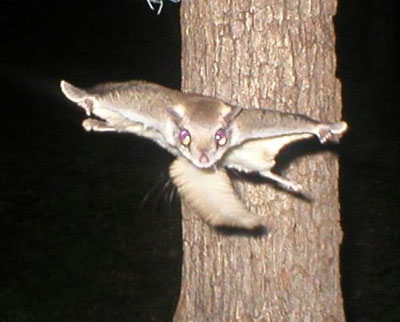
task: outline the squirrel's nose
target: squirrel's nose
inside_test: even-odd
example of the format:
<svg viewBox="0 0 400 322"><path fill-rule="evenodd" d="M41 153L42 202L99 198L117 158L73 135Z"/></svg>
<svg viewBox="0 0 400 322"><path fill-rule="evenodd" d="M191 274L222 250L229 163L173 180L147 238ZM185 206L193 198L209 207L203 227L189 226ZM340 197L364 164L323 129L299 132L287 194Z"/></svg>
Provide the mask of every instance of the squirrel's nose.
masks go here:
<svg viewBox="0 0 400 322"><path fill-rule="evenodd" d="M205 164L209 162L209 159L205 153L203 153L201 154L199 159L200 163Z"/></svg>

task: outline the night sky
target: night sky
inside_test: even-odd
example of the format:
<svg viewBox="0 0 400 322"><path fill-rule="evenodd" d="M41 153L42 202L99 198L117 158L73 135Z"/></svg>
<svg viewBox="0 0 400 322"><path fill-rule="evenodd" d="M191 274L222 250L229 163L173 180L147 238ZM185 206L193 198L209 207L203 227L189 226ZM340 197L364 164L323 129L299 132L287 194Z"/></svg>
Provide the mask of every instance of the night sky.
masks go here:
<svg viewBox="0 0 400 322"><path fill-rule="evenodd" d="M80 124L85 114L64 98L59 89L59 82L62 78L82 87L105 81L144 79L176 88L180 88L180 58L179 5L166 0L161 15L149 9L146 0L53 1L3 0L0 4L0 110L0 222L1 263L0 270L0 321L28 322L35 321L170 321L179 293L181 252L179 203L168 181L167 167L172 157L154 144L133 136L84 132ZM400 232L399 154L399 51L396 46L400 39L398 1L341 0L335 22L337 34L338 76L343 84L344 119L349 122L351 130L340 145L342 224L345 235L342 250L342 282L347 321L400 321Z"/></svg>

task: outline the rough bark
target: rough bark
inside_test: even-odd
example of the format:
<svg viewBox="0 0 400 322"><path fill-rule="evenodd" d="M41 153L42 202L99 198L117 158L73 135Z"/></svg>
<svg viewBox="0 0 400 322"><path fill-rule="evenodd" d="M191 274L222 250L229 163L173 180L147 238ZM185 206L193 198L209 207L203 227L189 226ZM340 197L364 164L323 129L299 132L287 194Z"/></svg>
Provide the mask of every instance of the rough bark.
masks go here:
<svg viewBox="0 0 400 322"><path fill-rule="evenodd" d="M322 150L312 155L304 155L293 160L285 171L285 175L302 184L313 196L312 202L297 198L268 184L253 184L235 180L235 186L248 207L265 219L268 233L261 236L222 234L203 223L187 205L183 204L183 238L184 256L181 294L174 321L343 321L344 317L340 284L339 247L342 237L338 198L338 158L332 151ZM181 7L183 90L215 96L240 106L252 108L265 107L306 114L325 121L341 120L341 90L339 81L335 77L335 42L332 18L336 10L336 0L184 0Z"/></svg>

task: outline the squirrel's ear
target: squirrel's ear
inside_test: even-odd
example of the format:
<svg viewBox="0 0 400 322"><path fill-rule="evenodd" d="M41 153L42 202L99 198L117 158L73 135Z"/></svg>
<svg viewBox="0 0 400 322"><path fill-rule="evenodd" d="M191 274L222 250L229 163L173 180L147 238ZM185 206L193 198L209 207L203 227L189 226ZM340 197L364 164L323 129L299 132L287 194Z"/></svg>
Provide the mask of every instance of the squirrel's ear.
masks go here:
<svg viewBox="0 0 400 322"><path fill-rule="evenodd" d="M185 113L185 108L184 106L180 104L177 104L170 107L165 108L168 112L176 122L177 122L181 121L184 117Z"/></svg>
<svg viewBox="0 0 400 322"><path fill-rule="evenodd" d="M240 114L243 109L238 107L232 107L230 111L224 116L224 119L227 125L230 125L232 121L234 121L236 117Z"/></svg>

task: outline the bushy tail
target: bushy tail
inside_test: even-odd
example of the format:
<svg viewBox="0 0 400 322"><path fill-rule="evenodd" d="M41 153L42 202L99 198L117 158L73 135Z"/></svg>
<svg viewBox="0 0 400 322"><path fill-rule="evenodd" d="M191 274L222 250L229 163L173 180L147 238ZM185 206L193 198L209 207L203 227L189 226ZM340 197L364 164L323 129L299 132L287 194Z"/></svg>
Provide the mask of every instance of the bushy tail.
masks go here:
<svg viewBox="0 0 400 322"><path fill-rule="evenodd" d="M248 211L236 195L231 182L224 168L215 169L201 169L197 168L183 158L178 158L170 165L170 175L182 199L188 203L205 221L214 226L227 226L248 229L254 229L262 225L262 218Z"/></svg>

